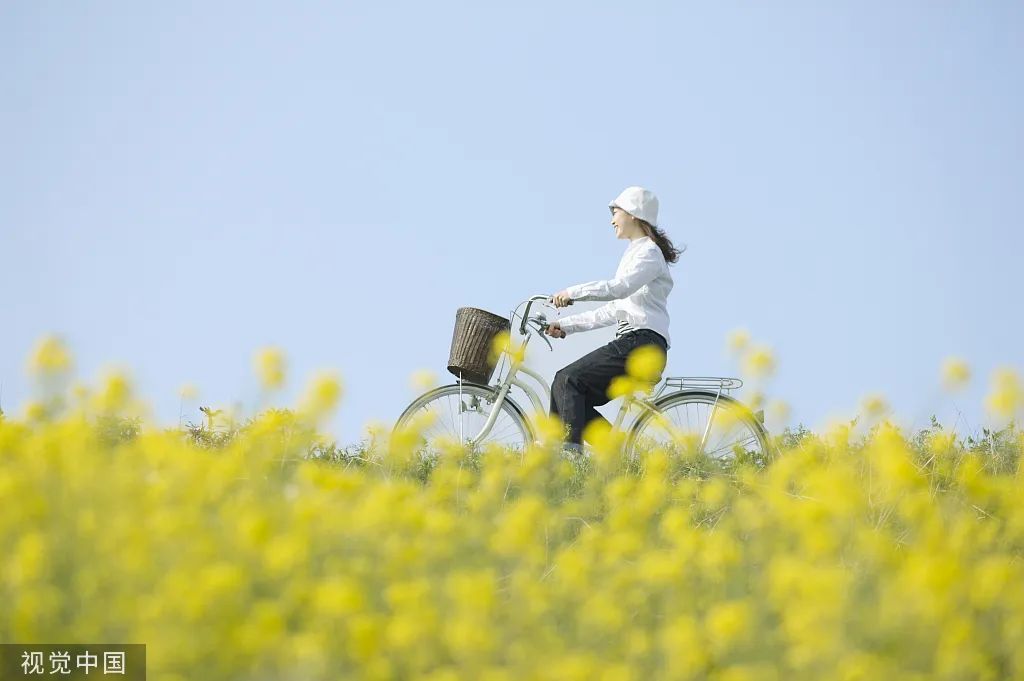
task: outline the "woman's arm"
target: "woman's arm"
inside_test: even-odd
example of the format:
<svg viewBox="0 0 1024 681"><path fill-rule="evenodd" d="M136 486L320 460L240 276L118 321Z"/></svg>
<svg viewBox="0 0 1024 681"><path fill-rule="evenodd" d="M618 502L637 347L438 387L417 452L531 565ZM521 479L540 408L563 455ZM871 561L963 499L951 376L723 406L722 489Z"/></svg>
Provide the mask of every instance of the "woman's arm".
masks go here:
<svg viewBox="0 0 1024 681"><path fill-rule="evenodd" d="M621 275L609 280L599 280L568 287L566 291L571 299L583 301L605 301L625 298L653 280L662 270L663 256L655 246L641 250L629 262Z"/></svg>
<svg viewBox="0 0 1024 681"><path fill-rule="evenodd" d="M616 321L614 312L615 308L613 303L609 303L593 310L584 311L555 321L562 330L567 334L599 328L611 325Z"/></svg>

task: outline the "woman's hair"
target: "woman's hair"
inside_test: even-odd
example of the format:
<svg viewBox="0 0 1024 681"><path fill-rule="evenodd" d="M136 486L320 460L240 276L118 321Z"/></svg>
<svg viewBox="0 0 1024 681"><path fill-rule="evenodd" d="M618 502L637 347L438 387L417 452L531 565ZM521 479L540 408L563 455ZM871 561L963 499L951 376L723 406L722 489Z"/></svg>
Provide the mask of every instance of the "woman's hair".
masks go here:
<svg viewBox="0 0 1024 681"><path fill-rule="evenodd" d="M658 227L652 225L646 221L635 217L645 234L651 238L660 249L667 263L675 263L678 259L679 255L686 250L685 244L681 250L676 248L665 232Z"/></svg>

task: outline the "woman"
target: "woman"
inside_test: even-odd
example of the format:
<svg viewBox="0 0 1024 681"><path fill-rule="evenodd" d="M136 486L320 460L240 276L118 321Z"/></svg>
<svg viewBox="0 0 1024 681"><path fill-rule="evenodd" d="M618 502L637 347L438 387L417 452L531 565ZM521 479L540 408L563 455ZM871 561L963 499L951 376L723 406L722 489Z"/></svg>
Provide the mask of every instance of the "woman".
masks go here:
<svg viewBox="0 0 1024 681"><path fill-rule="evenodd" d="M616 339L557 371L552 387L550 414L559 416L569 427L568 442L573 450L581 447L584 427L596 419L607 420L594 408L610 401L606 391L614 377L625 374L626 357L638 347L649 344L659 347L664 354L670 345L667 297L674 284L667 265L676 262L680 253L657 224L658 200L650 190L635 186L626 188L609 206L616 237L630 242L620 262L614 278L571 286L553 296L555 307L565 307L575 301L610 301L603 307L569 316L549 325L546 334L563 339L567 334L594 329L617 323Z"/></svg>

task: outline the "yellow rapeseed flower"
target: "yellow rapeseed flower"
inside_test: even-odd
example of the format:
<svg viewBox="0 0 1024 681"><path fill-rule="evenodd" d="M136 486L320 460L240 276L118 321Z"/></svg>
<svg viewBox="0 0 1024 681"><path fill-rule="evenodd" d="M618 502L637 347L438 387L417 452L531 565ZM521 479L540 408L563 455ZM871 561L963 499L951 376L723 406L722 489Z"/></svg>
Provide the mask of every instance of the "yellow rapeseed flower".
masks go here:
<svg viewBox="0 0 1024 681"><path fill-rule="evenodd" d="M628 375L621 375L613 378L608 387L606 393L609 398L614 399L632 394L640 388L640 383L635 379Z"/></svg>
<svg viewBox="0 0 1024 681"><path fill-rule="evenodd" d="M51 554L49 550L51 542L42 532L29 531L22 534L12 553L8 558L8 573L15 584L24 583L30 583L44 573Z"/></svg>
<svg viewBox="0 0 1024 681"><path fill-rule="evenodd" d="M766 404L766 413L769 419L776 423L784 423L790 418L790 408L787 402L780 399L773 399Z"/></svg>
<svg viewBox="0 0 1024 681"><path fill-rule="evenodd" d="M37 400L31 400L24 404L23 411L25 420L31 422L44 420L49 417L50 411L45 403Z"/></svg>
<svg viewBox="0 0 1024 681"><path fill-rule="evenodd" d="M659 381L666 364L666 354L656 345L644 345L633 350L628 356L626 362L626 370L628 375L642 382L655 383Z"/></svg>
<svg viewBox="0 0 1024 681"><path fill-rule="evenodd" d="M620 630L627 616L622 607L621 602L605 590L597 589L592 591L590 595L582 605L581 614L582 623L585 628L600 634L610 635Z"/></svg>
<svg viewBox="0 0 1024 681"><path fill-rule="evenodd" d="M728 501L731 491L730 486L724 479L716 477L707 482L702 488L700 495L705 504L709 509L714 510L721 508Z"/></svg>
<svg viewBox="0 0 1024 681"><path fill-rule="evenodd" d="M765 393L759 390L754 390L749 395L745 401L747 406L750 410L755 411L764 408L765 404Z"/></svg>
<svg viewBox="0 0 1024 681"><path fill-rule="evenodd" d="M482 570L458 570L449 574L445 586L446 594L459 609L481 612L489 612L497 605L496 576L493 570L489 569Z"/></svg>
<svg viewBox="0 0 1024 681"><path fill-rule="evenodd" d="M883 396L876 394L865 396L861 403L862 409L865 415L870 419L876 419L881 417L889 412L889 406Z"/></svg>
<svg viewBox="0 0 1024 681"><path fill-rule="evenodd" d="M1020 379L1014 370L1005 367L997 370L993 373L991 390L986 399L986 406L990 413L1000 418L1011 418L1024 407L1024 387L1022 387Z"/></svg>
<svg viewBox="0 0 1024 681"><path fill-rule="evenodd" d="M943 361L941 373L943 385L947 390L955 390L964 386L970 379L971 372L967 363L961 359L953 357L949 357Z"/></svg>
<svg viewBox="0 0 1024 681"><path fill-rule="evenodd" d="M503 353L507 353L515 363L522 363L525 359L525 348L522 343L516 343L508 331L502 331L495 335L492 340L489 352L489 360L492 364L496 364Z"/></svg>
<svg viewBox="0 0 1024 681"><path fill-rule="evenodd" d="M498 643L491 628L484 619L463 613L457 613L452 617L446 618L442 634L450 649L461 659L467 661L480 660L491 654ZM451 675L431 678L446 678L455 680L464 678L452 671Z"/></svg>
<svg viewBox="0 0 1024 681"><path fill-rule="evenodd" d="M374 419L365 423L363 427L363 431L371 446L371 450L376 450L386 445L387 439L391 430L389 424L380 420Z"/></svg>
<svg viewBox="0 0 1024 681"><path fill-rule="evenodd" d="M542 499L534 496L524 496L511 505L500 518L495 531L490 540L492 548L500 555L517 555L522 556L539 549L543 556L543 543L544 517L547 509ZM542 545L538 546L538 534Z"/></svg>
<svg viewBox="0 0 1024 681"><path fill-rule="evenodd" d="M583 439L593 446L595 461L603 468L608 468L614 465L619 458L626 435L621 429L616 430L605 420L595 419L584 427Z"/></svg>
<svg viewBox="0 0 1024 681"><path fill-rule="evenodd" d="M267 347L256 352L253 357L253 366L262 388L268 391L276 390L282 387L286 379L286 359L283 351L275 347Z"/></svg>
<svg viewBox="0 0 1024 681"><path fill-rule="evenodd" d="M57 376L65 374L71 371L74 364L73 359L66 345L62 339L56 336L46 336L37 342L29 357L28 366L30 373L41 376Z"/></svg>
<svg viewBox="0 0 1024 681"><path fill-rule="evenodd" d="M661 632L660 643L666 666L666 672L672 678L705 678L709 660L708 643L692 614L684 612L677 615L665 625Z"/></svg>
<svg viewBox="0 0 1024 681"><path fill-rule="evenodd" d="M749 347L751 339L750 334L746 329L737 329L727 334L727 347L730 352L735 355L743 352Z"/></svg>
<svg viewBox="0 0 1024 681"><path fill-rule="evenodd" d="M763 346L759 346L750 349L743 357L742 366L744 372L749 375L756 378L767 378L774 374L776 366L776 361L772 352L768 347Z"/></svg>
<svg viewBox="0 0 1024 681"><path fill-rule="evenodd" d="M345 616L361 611L366 605L366 593L364 587L355 579L347 575L335 575L322 582L317 586L314 598L314 603L320 612L333 616Z"/></svg>
<svg viewBox="0 0 1024 681"><path fill-rule="evenodd" d="M549 446L565 439L567 435L567 426L557 415L542 413L534 415L534 423L540 440L544 445Z"/></svg>
<svg viewBox="0 0 1024 681"><path fill-rule="evenodd" d="M347 633L345 644L349 653L357 660L366 661L373 659L382 646L384 634L384 623L381 617L368 614L360 614L346 621Z"/></svg>
<svg viewBox="0 0 1024 681"><path fill-rule="evenodd" d="M719 651L727 649L735 642L741 638L750 630L752 618L750 605L742 601L725 601L713 605L708 613L706 623L708 638Z"/></svg>
<svg viewBox="0 0 1024 681"><path fill-rule="evenodd" d="M410 386L414 391L421 392L427 391L438 385L438 378L435 372L426 369L422 369L414 372L410 377Z"/></svg>
<svg viewBox="0 0 1024 681"><path fill-rule="evenodd" d="M109 370L104 378L101 388L94 396L94 402L97 409L102 412L111 413L118 413L128 408L132 399L132 386L130 378L127 373L121 370Z"/></svg>
<svg viewBox="0 0 1024 681"><path fill-rule="evenodd" d="M333 372L319 372L310 382L301 403L300 411L315 418L320 419L330 414L337 407L342 395L342 384L339 376Z"/></svg>

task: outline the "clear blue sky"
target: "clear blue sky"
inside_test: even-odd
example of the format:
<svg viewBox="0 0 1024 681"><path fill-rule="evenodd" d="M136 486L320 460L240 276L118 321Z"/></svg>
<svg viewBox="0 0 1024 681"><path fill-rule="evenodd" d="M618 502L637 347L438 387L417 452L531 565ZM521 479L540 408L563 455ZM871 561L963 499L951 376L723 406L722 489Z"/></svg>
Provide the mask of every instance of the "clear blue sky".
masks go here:
<svg viewBox="0 0 1024 681"><path fill-rule="evenodd" d="M958 410L972 429L981 425L990 372L997 366L1024 367L1020 261L1024 239L1024 5L1015 2L555 3L168 3L39 1L0 4L0 149L0 369L4 407L11 412L31 394L23 362L36 338L56 331L69 341L87 381L111 361L129 367L162 420L177 422L181 384L197 384L203 405L256 401L251 353L266 344L284 347L292 366L286 404L316 368L337 368L347 389L334 432L351 442L370 419L394 419L412 396L408 377L418 368L444 372L455 309L466 304L504 313L525 296L612 275L625 244L613 238L606 203L628 184L646 185L661 197L661 224L689 249L673 269L671 375L735 375L723 339L739 326L776 350L780 368L768 391L792 405L791 421L819 427L835 416L853 416L865 394L883 393L909 426L924 426L931 412L951 424ZM532 356L546 374L611 338L611 329L579 335ZM950 354L968 359L975 373L970 389L953 399L939 392L939 365Z"/></svg>

